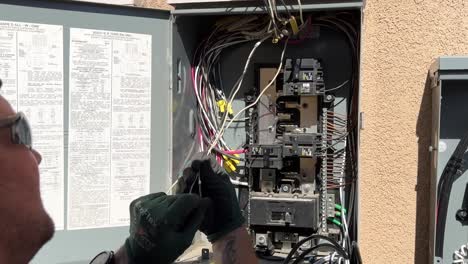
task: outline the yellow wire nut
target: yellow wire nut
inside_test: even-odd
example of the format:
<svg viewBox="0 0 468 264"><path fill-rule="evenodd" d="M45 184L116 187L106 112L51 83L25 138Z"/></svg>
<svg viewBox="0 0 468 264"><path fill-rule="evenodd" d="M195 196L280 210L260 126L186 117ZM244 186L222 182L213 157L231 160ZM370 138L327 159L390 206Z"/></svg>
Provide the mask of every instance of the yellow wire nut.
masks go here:
<svg viewBox="0 0 468 264"><path fill-rule="evenodd" d="M297 22L294 16L291 16L291 18L289 20L291 27L292 30L294 35L297 35L298 34L300 30Z"/></svg>
<svg viewBox="0 0 468 264"><path fill-rule="evenodd" d="M234 114L234 112L231 104L228 103L227 106L227 110L229 115L233 116Z"/></svg>
<svg viewBox="0 0 468 264"><path fill-rule="evenodd" d="M235 159L232 159L224 155L223 156L224 161L225 159L224 166L224 167L228 173L229 173L233 172L237 170L237 165L241 164L240 163L240 161ZM239 154L234 154L234 156L239 157Z"/></svg>
<svg viewBox="0 0 468 264"><path fill-rule="evenodd" d="M225 100L220 100L216 102L218 103L217 104L221 113L224 113L225 112L228 105L227 101Z"/></svg>

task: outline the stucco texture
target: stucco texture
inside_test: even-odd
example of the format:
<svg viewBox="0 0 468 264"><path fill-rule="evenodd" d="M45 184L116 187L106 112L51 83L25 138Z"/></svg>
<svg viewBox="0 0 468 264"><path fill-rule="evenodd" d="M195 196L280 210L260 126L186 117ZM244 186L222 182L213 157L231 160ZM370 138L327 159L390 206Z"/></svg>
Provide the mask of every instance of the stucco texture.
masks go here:
<svg viewBox="0 0 468 264"><path fill-rule="evenodd" d="M368 0L365 4L363 21L362 56L361 109L365 113L364 128L361 132L360 173L360 246L364 263L377 264L428 263L429 197L429 153L431 117L431 100L427 77L429 67L436 58L443 55L468 55L468 0ZM141 6L169 8L163 1L137 0L137 4Z"/></svg>
<svg viewBox="0 0 468 264"><path fill-rule="evenodd" d="M429 153L431 117L431 103L430 90L427 79L428 70L434 59L442 55L459 55L468 54L468 0L368 0L364 10L362 49L362 73L361 108L365 113L365 129L361 132L360 179L360 245L364 263L428 263L429 185Z"/></svg>
<svg viewBox="0 0 468 264"><path fill-rule="evenodd" d="M144 7L149 8L169 9L173 8L169 5L168 5L166 0L134 0L136 6Z"/></svg>

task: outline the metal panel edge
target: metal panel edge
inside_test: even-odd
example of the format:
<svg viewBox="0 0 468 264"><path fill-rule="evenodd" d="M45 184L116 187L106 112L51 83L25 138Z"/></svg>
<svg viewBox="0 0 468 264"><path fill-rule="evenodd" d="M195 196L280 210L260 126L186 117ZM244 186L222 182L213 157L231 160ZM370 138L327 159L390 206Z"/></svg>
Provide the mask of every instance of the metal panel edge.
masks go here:
<svg viewBox="0 0 468 264"><path fill-rule="evenodd" d="M166 30L165 22L170 18L170 11L149 9L84 2L57 0L46 1L32 0L0 0L2 19L16 21L47 24L62 25L65 32L73 27L90 28L114 31L121 31L153 35L153 47L162 47L169 44L168 40L157 41L162 37L170 36L171 32L159 32L156 27ZM40 250L31 263L88 263L91 257L104 249L115 249L123 243L125 238L128 234L128 227L112 227L106 228L83 230L73 230L57 231L53 239ZM166 167L170 162L170 156L166 157L170 137L165 135L155 138L152 131L151 162L157 161L157 165L151 168L151 174L150 185L153 191L163 189L167 183L164 173L169 172L170 167ZM158 102L166 99L167 83L170 77L166 73L172 64L162 64L170 60L171 52L171 46L153 50L152 66L154 70L152 75L163 74L160 84L156 84L157 79L153 79L152 90L156 89L162 93L152 92L152 100L159 97ZM151 123L152 128L156 127L155 133L159 135L167 133L171 128L161 128L159 123L169 121L165 113L156 111ZM64 86L68 78L65 72L68 55L64 51ZM151 23L153 27L141 27L141 20ZM164 107L160 106L155 108L166 110L167 102L162 102ZM67 38L65 33L64 38L64 46L67 46ZM160 21L162 24L155 25L154 21ZM66 179L64 188L67 190ZM67 85L63 87L68 91ZM95 18L89 21L89 17Z"/></svg>
<svg viewBox="0 0 468 264"><path fill-rule="evenodd" d="M41 8L53 9L76 10L78 9L83 10L86 12L99 13L107 13L104 11L110 10L114 13L118 13L121 15L125 15L125 13L130 16L134 16L151 17L163 15L169 16L170 12L169 10L151 8L147 8L135 6L110 4L95 2L88 2L76 0L50 0L46 1L40 0L0 0L0 3L3 4L19 6L25 6Z"/></svg>
<svg viewBox="0 0 468 264"><path fill-rule="evenodd" d="M227 14L247 14L245 13L254 14L265 13L266 11L264 7L254 6L246 6L244 7L223 7L203 8L203 7L192 9L184 9L184 8L172 10L172 14L177 15L204 15ZM333 3L311 4L303 4L301 8L305 11L320 11L329 10L362 9L364 3L360 2L347 2L345 3ZM282 7L278 7L278 11L285 11L285 8L281 6ZM300 8L296 5L290 6L295 9Z"/></svg>
<svg viewBox="0 0 468 264"><path fill-rule="evenodd" d="M429 234L428 263L434 263L435 241L436 207L437 185L438 154L438 150L440 130L440 101L441 91L439 71L440 67L440 60L438 59L433 64L429 72L429 76L431 83L432 110L431 141L431 145L428 150L430 153L430 179L429 183L430 201L430 207L429 211L430 215L429 226Z"/></svg>
<svg viewBox="0 0 468 264"><path fill-rule="evenodd" d="M166 174L166 183L165 190L170 188L172 186L173 172L172 174L173 160L173 114L172 116L173 110L173 88L174 90L173 80L174 76L173 71L173 27L174 19L173 15L170 15L169 20L169 30L167 38L168 38L167 62L169 67L168 72L169 70L169 82L167 91L168 95L168 102L169 106L168 113L168 118L169 122L168 126L169 144L169 148L167 149L168 153L168 161L167 168L168 170ZM170 193L173 190L169 190Z"/></svg>
<svg viewBox="0 0 468 264"><path fill-rule="evenodd" d="M355 217L355 223L357 223L355 239L358 243L358 247L360 245L359 240L360 236L359 227L359 223L360 217L359 213L361 208L360 191L361 186L360 185L360 174L361 168L360 155L361 145L360 147L361 141L361 132L364 128L363 120L361 120L361 116L362 106L361 102L362 94L362 77L363 67L362 63L363 53L363 49L362 49L364 42L361 36L359 45L360 49L359 59L358 64L359 62L359 74L358 81L359 79L358 92L358 107L357 105L358 110L357 127L358 127L357 134L357 144L356 148L357 158L357 176L355 196L356 201ZM364 5L362 5L360 9L361 11L361 16L360 35L362 36L364 29Z"/></svg>
<svg viewBox="0 0 468 264"><path fill-rule="evenodd" d="M468 57L466 56L443 56L438 59L438 66L439 70L443 71L450 70L468 70Z"/></svg>

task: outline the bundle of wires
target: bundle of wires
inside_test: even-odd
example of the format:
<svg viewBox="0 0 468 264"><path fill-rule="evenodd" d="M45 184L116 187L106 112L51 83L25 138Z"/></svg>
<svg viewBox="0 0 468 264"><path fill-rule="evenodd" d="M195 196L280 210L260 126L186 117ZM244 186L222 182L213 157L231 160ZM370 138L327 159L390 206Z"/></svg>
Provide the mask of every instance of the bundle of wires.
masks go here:
<svg viewBox="0 0 468 264"><path fill-rule="evenodd" d="M468 148L468 133L467 131L461 139L452 155L446 165L440 177L437 192L436 228L435 255L443 259L444 255L444 246L446 223L449 203L452 187L457 178L461 176L466 170L464 167L464 155Z"/></svg>
<svg viewBox="0 0 468 264"><path fill-rule="evenodd" d="M233 102L240 90L254 54L261 44L270 39L277 44L281 39L285 39L280 62L276 75L267 86L263 88L260 94L264 93L270 88L281 71L288 42L289 31L287 27L291 20L295 21L283 0L280 0L291 18L288 20L277 12L276 0L265 0L266 10L270 16L234 16L219 20L215 23L211 32L200 44L195 52L191 70L191 74L194 91L197 101L197 129L198 151L216 155L217 160L221 165L225 162L238 164L241 159L239 155L245 153L245 149L233 149L226 144L223 137L225 132L233 122L246 122L246 118L239 118L245 111L255 106L261 97L260 95L256 101L234 114L232 107ZM221 75L220 58L224 50L250 42L256 42L247 58L242 72L227 96ZM171 192L178 183L178 179L167 191ZM302 23L298 30L302 30L306 25ZM300 19L303 23L302 10L300 10Z"/></svg>
<svg viewBox="0 0 468 264"><path fill-rule="evenodd" d="M232 17L218 21L211 32L200 44L196 51L191 71L194 91L197 101L197 134L199 149L201 151L215 154L219 163L242 159L237 155L245 153L245 149L232 149L224 139L224 134L233 122L245 121L242 114L257 104L262 96L270 87L281 72L288 43L287 33L284 26L289 22L290 12L284 4L289 17L284 16L277 11L276 0L264 0L268 16L240 16ZM310 256L319 249L329 249L330 255L316 261L328 261L334 263L348 263L355 249L353 238L356 234L356 215L354 210L357 168L356 146L357 142L357 90L359 70L358 66L359 56L359 45L360 38L356 19L351 13L339 13L333 16L308 17L305 21L300 11L301 30L305 28L304 32L312 32L311 27L319 27L333 30L343 35L348 43L353 65L349 80L332 89L326 90L327 93L334 92L349 84L349 90L347 112L349 116L340 116L334 112L327 113L326 119L334 120L328 128L333 143L326 145L322 150L326 156L331 154L333 171L324 183L327 188L339 190L341 204L347 209L346 215L343 208L341 213L342 229L342 238L339 244L318 236L308 239L317 242L308 250L304 251L298 256L293 256L298 253L298 248L292 251L286 263L293 259L298 263ZM232 110L232 105L243 84L244 78L249 69L253 57L260 46L271 39L275 42L284 39L281 59L275 75L267 86L261 87L255 101L236 113ZM221 75L220 58L224 50L252 42L255 43L246 60L243 69L233 87L224 87ZM334 104L332 108L342 103L344 99ZM299 38L294 44L299 44L303 39ZM343 145L342 150L335 147Z"/></svg>
<svg viewBox="0 0 468 264"><path fill-rule="evenodd" d="M197 51L193 65L192 72L192 78L194 90L197 99L198 111L198 133L200 150L203 151L210 147L218 153L218 159L221 163L221 155L229 156L231 158L236 158L235 154L242 154L243 150L232 150L226 143L220 135L229 116L232 115L232 104L237 93L242 85L244 77L249 67L250 62L257 48L266 40L272 36L271 23L268 19L252 16L241 18L235 17L219 21L210 35L202 42ZM226 96L223 85L220 72L220 57L223 50L240 44L247 43L255 40L256 42L247 60L243 71L239 77L230 94ZM214 140L218 135L218 140Z"/></svg>
<svg viewBox="0 0 468 264"><path fill-rule="evenodd" d="M323 164L325 167L322 173L324 173L326 177L326 183L327 189L337 189L349 184L349 183L344 182L344 176L346 164L346 143L348 134L347 127L347 117L330 110L325 110L322 118L323 126L323 148L322 152L323 158ZM342 147L339 150L338 147Z"/></svg>
<svg viewBox="0 0 468 264"><path fill-rule="evenodd" d="M197 99L198 113L198 138L201 151L216 152L218 161L222 164L223 158L240 159L235 155L244 153L243 149L232 150L223 139L224 132L229 128L232 123L244 119L239 119L246 110L256 105L257 101L234 114L232 107L233 102L242 86L244 78L248 70L253 56L261 44L270 39L276 42L287 37L288 33L286 27L289 22L288 18L278 15L276 1L272 0L265 0L266 8L270 16L258 16L232 17L218 21L210 35L201 43L196 52L192 70L192 78L194 90ZM227 95L221 76L220 56L224 50L239 45L249 42L256 42L246 60L244 67L233 87L229 88L230 93ZM280 73L288 41L286 39L276 77ZM274 78L266 87L262 87L262 95L274 82Z"/></svg>
<svg viewBox="0 0 468 264"><path fill-rule="evenodd" d="M358 96L359 60L360 51L359 48L360 36L358 29L359 19L355 18L352 13L343 12L338 13L334 16L325 16L314 19L313 24L323 28L327 28L335 31L343 35L348 43L350 53L352 60L352 67L350 79L350 87L348 97L349 98L347 107L348 117L339 116L335 113L333 116L335 121L342 119L347 119L347 128L345 134L341 129L341 134L346 136L345 148L346 150L346 177L340 177L337 179L340 183L334 186L329 186L339 188L339 195L341 204L347 208L347 214L342 210L341 214L343 238L341 242L346 251L351 255L358 256L359 254L357 245L355 241L353 241L357 234L357 225L355 204L357 169L357 144L358 140L357 136L358 122ZM334 107L343 102L339 101Z"/></svg>

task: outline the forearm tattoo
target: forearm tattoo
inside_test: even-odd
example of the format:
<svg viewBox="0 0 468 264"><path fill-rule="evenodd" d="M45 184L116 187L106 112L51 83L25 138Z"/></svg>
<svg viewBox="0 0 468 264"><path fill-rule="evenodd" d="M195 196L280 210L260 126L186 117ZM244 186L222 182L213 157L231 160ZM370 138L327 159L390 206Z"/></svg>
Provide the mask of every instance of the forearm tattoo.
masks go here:
<svg viewBox="0 0 468 264"><path fill-rule="evenodd" d="M222 264L237 264L239 263L237 259L237 254L236 250L235 243L236 238L233 236L229 236L227 239L226 244L223 251L222 256Z"/></svg>

